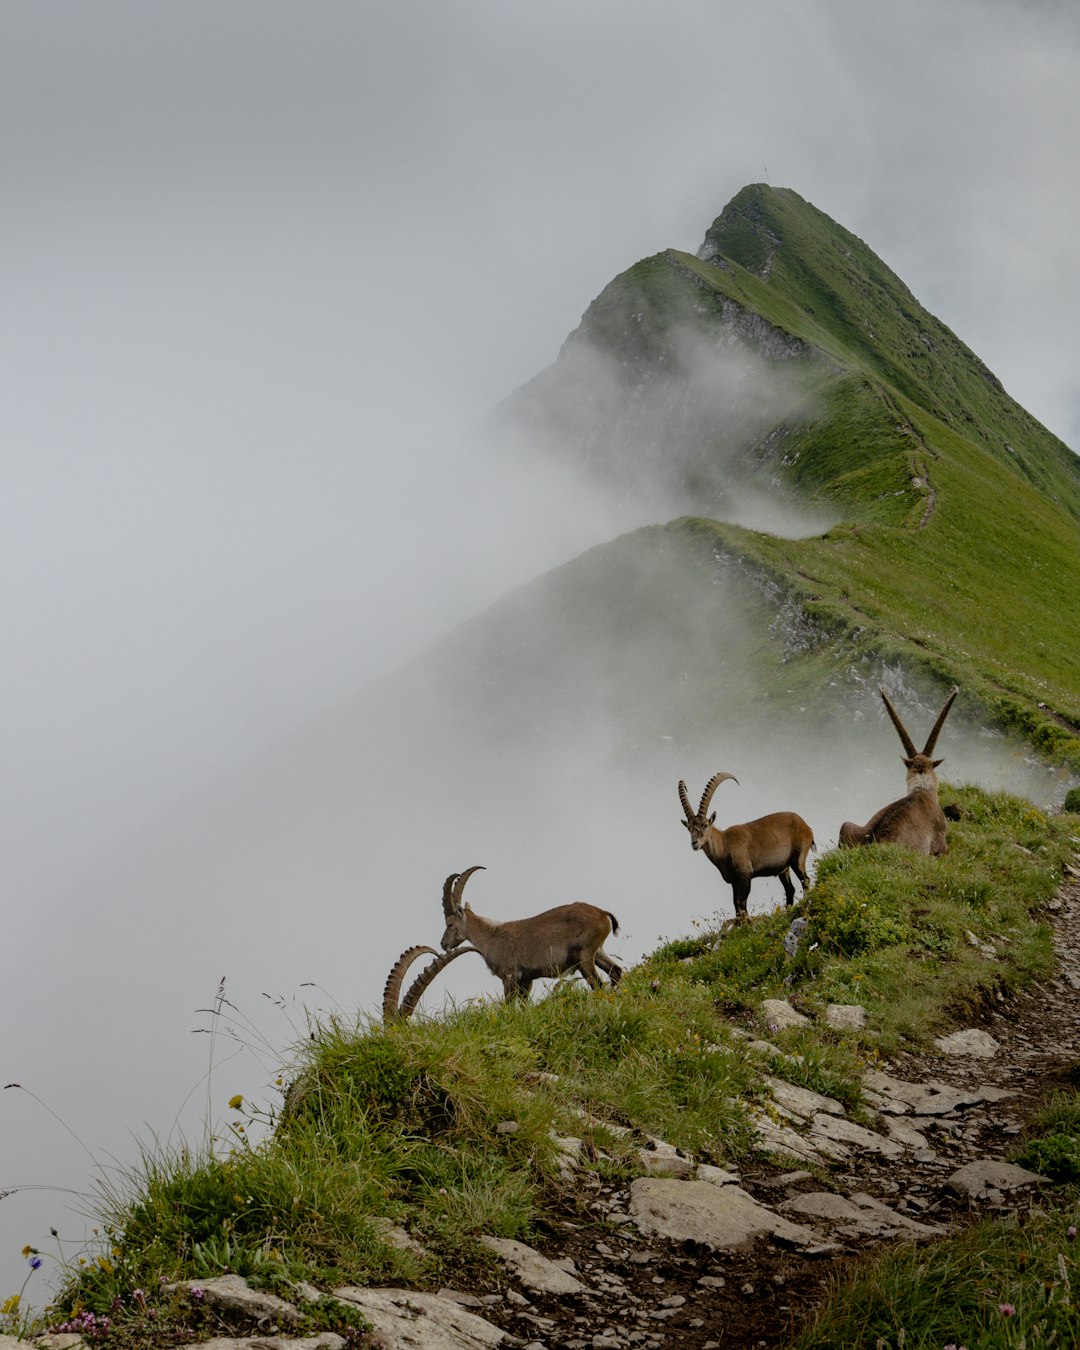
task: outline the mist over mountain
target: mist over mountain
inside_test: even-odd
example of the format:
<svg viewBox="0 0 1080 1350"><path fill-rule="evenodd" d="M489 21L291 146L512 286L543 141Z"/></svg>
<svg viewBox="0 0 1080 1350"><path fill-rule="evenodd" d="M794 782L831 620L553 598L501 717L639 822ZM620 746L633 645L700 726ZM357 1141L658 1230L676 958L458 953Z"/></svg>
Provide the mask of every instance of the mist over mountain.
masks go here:
<svg viewBox="0 0 1080 1350"><path fill-rule="evenodd" d="M731 913L730 889L687 847L675 785L685 777L693 798L718 768L737 775L714 798L722 822L787 808L804 814L825 849L845 819L862 820L904 788L899 745L876 691L886 681L915 737L927 729L951 682L963 692L940 740L944 776L1058 801L1080 761L1080 462L1010 398L977 357L924 309L867 246L791 192L756 185L741 192L708 230L698 256L668 250L629 267L595 299L554 363L496 408L477 437L473 461L538 487L519 503L555 536L575 516L567 541L595 546L508 593L410 663L181 802L81 879L69 957L49 962L50 976L112 1033L79 1041L80 1049L34 1046L35 1077L61 1081L86 1105L83 1135L94 1143L112 1138L117 1121L176 1119L190 1131L205 1117L206 1038L189 1036L225 972L230 999L265 1048L230 1065L228 1090L258 1097L274 1072L272 1049L304 1025L302 1007L374 1011L390 964L408 944L438 941L442 878L479 862L489 869L469 884L478 911L511 919L569 900L588 900L618 914L624 936L608 950L629 962L700 917ZM428 1000L498 993L486 970L461 961ZM126 1064L169 1062L173 1095L148 1101ZM28 1170L43 1173L62 1145L26 1117ZM780 902L779 882L754 882L751 913ZM153 958L161 923L173 933L167 968ZM468 521L447 521L447 548ZM45 963L46 935L28 960Z"/></svg>

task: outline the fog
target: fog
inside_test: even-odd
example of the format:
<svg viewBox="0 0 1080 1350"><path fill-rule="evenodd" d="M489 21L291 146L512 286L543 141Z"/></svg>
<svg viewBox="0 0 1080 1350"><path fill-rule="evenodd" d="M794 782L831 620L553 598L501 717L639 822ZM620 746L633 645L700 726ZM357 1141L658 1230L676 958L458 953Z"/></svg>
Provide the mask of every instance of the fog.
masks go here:
<svg viewBox="0 0 1080 1350"><path fill-rule="evenodd" d="M650 642L603 602L561 630L566 603L526 627L484 621L433 662L420 653L516 585L626 530L681 513L685 464L617 491L597 466L553 458L534 435L486 446L476 430L506 395L548 367L590 300L624 267L667 246L693 251L726 201L751 180L790 186L864 238L1039 418L1076 445L1080 407L1073 349L1077 179L1065 169L1076 112L1077 18L1070 6L989 1L938 5L686 3L675 16L625 0L527 10L493 3L321 6L104 3L79 10L13 3L0 12L0 145L6 188L0 317L4 477L0 502L4 700L2 1081L24 1085L0 1094L0 1189L24 1187L0 1200L0 1295L20 1287L24 1243L47 1249L55 1225L76 1255L86 1227L64 1189L89 1190L92 1156L130 1164L139 1138L199 1137L237 1090L260 1098L311 1008L372 1009L391 961L406 944L438 937L440 883L448 871L484 862L469 891L481 912L512 916L578 897L615 909L626 935L610 949L626 961L731 903L713 870L686 847L674 784L731 770L715 804L731 820L783 805L804 813L823 844L902 787L895 735L874 706L875 670L839 693L827 744L782 720L761 745L742 717L772 643L721 578L670 569L672 628ZM717 516L794 535L825 528L741 458L796 393L739 354L726 364L692 346L706 418L737 423L728 475L695 490ZM955 712L942 738L946 773L1040 794L1054 787L1014 746L981 736ZM222 975L251 1047L217 1070L207 1100L205 1015ZM717 716L697 738L675 720L677 682L708 657ZM671 424L651 399L620 435L642 464ZM444 986L457 997L498 991L480 964L461 960ZM752 907L776 904L780 886L755 883ZM613 387L601 368L587 382L598 399ZM928 718L941 692L920 691Z"/></svg>

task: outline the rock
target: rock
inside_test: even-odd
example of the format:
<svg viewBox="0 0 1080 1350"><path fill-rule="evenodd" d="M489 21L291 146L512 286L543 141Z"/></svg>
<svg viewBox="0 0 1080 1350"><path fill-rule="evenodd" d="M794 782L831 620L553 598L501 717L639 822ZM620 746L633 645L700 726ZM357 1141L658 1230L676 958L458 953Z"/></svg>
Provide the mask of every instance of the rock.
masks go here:
<svg viewBox="0 0 1080 1350"><path fill-rule="evenodd" d="M851 1030L861 1030L865 1027L866 1019L866 1010L861 1004L848 1005L828 1004L825 1010L825 1019L828 1025L834 1029Z"/></svg>
<svg viewBox="0 0 1080 1350"><path fill-rule="evenodd" d="M637 1151L639 1160L647 1173L677 1176L691 1176L697 1168L693 1160L681 1150L657 1138L649 1137L647 1145Z"/></svg>
<svg viewBox="0 0 1080 1350"><path fill-rule="evenodd" d="M929 1148L929 1143L925 1136L906 1121L889 1116L884 1116L883 1122L891 1139L907 1148L924 1151Z"/></svg>
<svg viewBox="0 0 1080 1350"><path fill-rule="evenodd" d="M809 920L800 916L793 920L783 941L784 949L788 956L794 957L804 934L809 925Z"/></svg>
<svg viewBox="0 0 1080 1350"><path fill-rule="evenodd" d="M792 1129L775 1123L759 1109L751 1109L748 1114L758 1142L763 1149L778 1156L802 1162L817 1163L821 1161L821 1153L815 1146Z"/></svg>
<svg viewBox="0 0 1080 1350"><path fill-rule="evenodd" d="M257 1323L280 1323L294 1325L301 1320L301 1314L296 1307L271 1293L251 1288L240 1275L230 1274L200 1280L178 1281L174 1288L190 1290L200 1288L207 1305L238 1313Z"/></svg>
<svg viewBox="0 0 1080 1350"><path fill-rule="evenodd" d="M885 1157L900 1157L904 1151L903 1146L895 1140L885 1137L843 1118L839 1118L822 1112L813 1118L810 1137L815 1140L819 1136L866 1151L872 1152Z"/></svg>
<svg viewBox="0 0 1080 1350"><path fill-rule="evenodd" d="M932 1225L922 1224L892 1210L887 1206L863 1193L854 1194L849 1198L827 1192L812 1192L790 1198L780 1207L786 1212L823 1220L831 1227L835 1234L849 1240L863 1240L890 1237L932 1236L940 1234L944 1230Z"/></svg>
<svg viewBox="0 0 1080 1350"><path fill-rule="evenodd" d="M1048 1179L1019 1166L994 1159L982 1159L968 1163L950 1176L944 1184L946 1189L961 1197L975 1200L987 1198L990 1191L1010 1192L1027 1186L1046 1183Z"/></svg>
<svg viewBox="0 0 1080 1350"><path fill-rule="evenodd" d="M891 1114L904 1114L909 1111L917 1115L938 1116L949 1114L962 1107L977 1104L984 1099L977 1093L937 1083L910 1083L876 1070L869 1070L863 1074L864 1086L884 1099L884 1104L880 1109Z"/></svg>
<svg viewBox="0 0 1080 1350"><path fill-rule="evenodd" d="M259 1335L253 1339L245 1337L220 1337L179 1347L179 1350L340 1350L345 1344L344 1338L334 1333L322 1333L316 1336L297 1338ZM59 1350L59 1347L50 1345L50 1350ZM35 1343L44 1346L44 1341ZM22 1350L27 1350L24 1343ZM81 1346L83 1341L76 1342Z"/></svg>
<svg viewBox="0 0 1080 1350"><path fill-rule="evenodd" d="M765 1076L764 1081L772 1091L774 1099L787 1110L805 1120L809 1120L816 1112L844 1115L844 1109L841 1103L836 1100L813 1091L770 1076Z"/></svg>
<svg viewBox="0 0 1080 1350"><path fill-rule="evenodd" d="M761 1015L769 1029L774 1031L796 1026L811 1026L810 1019L800 1013L786 1000L767 999L762 1001L761 1008Z"/></svg>
<svg viewBox="0 0 1080 1350"><path fill-rule="evenodd" d="M534 1292L559 1295L574 1294L586 1292L586 1287L573 1275L532 1248L518 1241L490 1236L480 1238L481 1244L496 1254L517 1277L524 1287Z"/></svg>
<svg viewBox="0 0 1080 1350"><path fill-rule="evenodd" d="M479 1350L520 1344L518 1338L510 1336L480 1316L434 1294L407 1289L343 1287L334 1291L334 1297L359 1306L379 1337L396 1350Z"/></svg>
<svg viewBox="0 0 1080 1350"><path fill-rule="evenodd" d="M709 1164L699 1164L695 1173L696 1179L720 1186L739 1183L740 1179L739 1175Z"/></svg>
<svg viewBox="0 0 1080 1350"><path fill-rule="evenodd" d="M657 1178L639 1178L632 1183L630 1205L635 1221L642 1232L659 1234L677 1241L694 1241L712 1250L743 1247L761 1236L799 1247L815 1242L817 1237L811 1230L792 1223L760 1204L737 1185L718 1187L707 1182Z"/></svg>
<svg viewBox="0 0 1080 1350"><path fill-rule="evenodd" d="M421 1258L428 1256L427 1249L421 1244L410 1236L406 1230L384 1217L377 1217L372 1219L373 1226L377 1229L380 1237L386 1244L399 1250L409 1252Z"/></svg>
<svg viewBox="0 0 1080 1350"><path fill-rule="evenodd" d="M947 1036L935 1038L935 1044L939 1050L948 1055L964 1055L983 1058L992 1057L1000 1047L998 1042L988 1032L974 1028L967 1028L953 1033Z"/></svg>

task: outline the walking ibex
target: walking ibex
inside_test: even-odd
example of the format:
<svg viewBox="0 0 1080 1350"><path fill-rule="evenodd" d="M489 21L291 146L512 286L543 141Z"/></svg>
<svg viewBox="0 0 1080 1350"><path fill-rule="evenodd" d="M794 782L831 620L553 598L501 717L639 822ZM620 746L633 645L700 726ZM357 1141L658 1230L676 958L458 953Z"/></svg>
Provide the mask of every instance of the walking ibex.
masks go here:
<svg viewBox="0 0 1080 1350"><path fill-rule="evenodd" d="M456 949L467 940L481 953L490 971L502 981L507 1001L527 997L535 978L550 977L578 970L594 990L601 987L597 967L606 972L614 986L622 976L622 969L601 948L608 935L619 931L615 915L585 902L556 907L530 918L500 922L475 914L470 905L461 903L466 880L481 867L473 866L461 874L452 874L444 883L443 904L446 926L441 942L445 953Z"/></svg>
<svg viewBox="0 0 1080 1350"><path fill-rule="evenodd" d="M959 691L955 685L944 703L922 751L917 752L910 736L884 689L879 689L882 699L906 752L902 759L907 771L907 795L890 803L877 812L864 827L847 821L840 828L839 845L848 847L876 843L900 843L922 855L935 856L947 853L946 820L938 799L939 784L936 769L943 761L930 758L947 715Z"/></svg>
<svg viewBox="0 0 1080 1350"><path fill-rule="evenodd" d="M732 887L736 920L745 920L752 878L777 875L782 883L788 907L794 903L794 887L789 873L793 870L799 878L804 895L809 883L805 869L808 853L815 845L811 827L795 812L774 813L743 824L720 829L713 825L717 814L705 815L717 785L726 779L737 781L730 773L718 772L706 784L697 813L692 811L684 781L679 782L679 796L685 815L683 823L690 833L692 848L703 852Z"/></svg>

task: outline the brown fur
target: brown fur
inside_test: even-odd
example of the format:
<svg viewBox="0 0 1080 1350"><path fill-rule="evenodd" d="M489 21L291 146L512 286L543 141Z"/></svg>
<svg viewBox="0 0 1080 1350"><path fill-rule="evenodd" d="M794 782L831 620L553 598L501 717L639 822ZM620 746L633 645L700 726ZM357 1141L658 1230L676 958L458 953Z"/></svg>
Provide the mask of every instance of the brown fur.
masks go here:
<svg viewBox="0 0 1080 1350"><path fill-rule="evenodd" d="M597 968L605 972L614 986L622 976L622 968L601 949L608 935L619 931L616 916L593 905L579 902L550 909L530 918L500 922L476 914L468 903L462 904L462 888L475 867L462 874L451 874L444 885L443 903L447 924L440 944L448 952L467 940L481 953L490 971L502 981L506 1000L527 999L534 979L579 971L594 990L601 986Z"/></svg>
<svg viewBox="0 0 1080 1350"><path fill-rule="evenodd" d="M784 889L787 906L794 904L794 888L790 873L794 871L805 893L809 884L805 868L808 854L815 846L811 827L795 812L774 813L749 822L721 829L715 826L716 813L705 816L712 796L719 783L733 775L718 772L707 784L697 813L691 809L684 781L679 783L679 793L686 818L682 822L690 833L692 849L703 852L732 887L736 920L745 920L752 878L762 876L778 876Z"/></svg>
<svg viewBox="0 0 1080 1350"><path fill-rule="evenodd" d="M879 690L885 706L907 753L902 759L907 773L907 795L881 808L864 827L845 821L839 832L839 844L845 848L876 843L899 843L925 856L938 856L947 852L946 820L938 799L939 781L935 770L943 761L930 758L946 717L958 692L954 686L938 716L922 752L916 751L914 744L884 689Z"/></svg>

